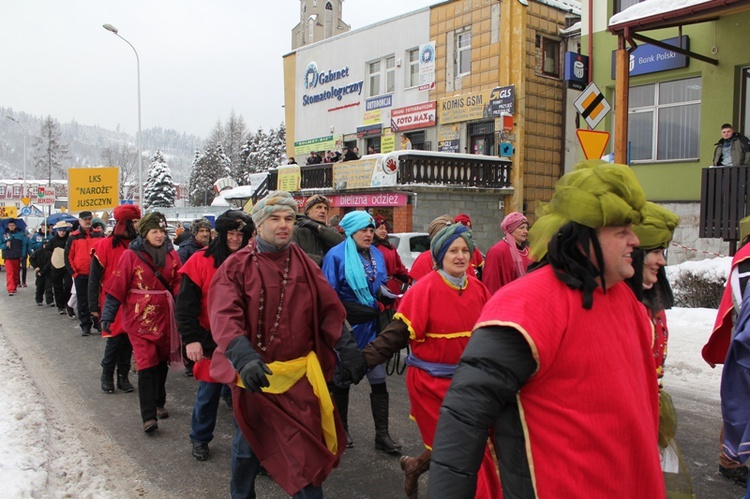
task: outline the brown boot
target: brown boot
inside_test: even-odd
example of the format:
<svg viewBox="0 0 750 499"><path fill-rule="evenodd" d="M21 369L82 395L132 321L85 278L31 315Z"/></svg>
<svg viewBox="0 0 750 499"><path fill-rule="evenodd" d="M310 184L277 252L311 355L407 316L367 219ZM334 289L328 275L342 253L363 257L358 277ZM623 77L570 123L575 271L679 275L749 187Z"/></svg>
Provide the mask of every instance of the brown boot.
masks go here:
<svg viewBox="0 0 750 499"><path fill-rule="evenodd" d="M400 466L405 473L404 490L408 499L417 499L418 495L419 479L420 475L429 470L431 451L427 450L418 457L414 458L405 455L400 458Z"/></svg>

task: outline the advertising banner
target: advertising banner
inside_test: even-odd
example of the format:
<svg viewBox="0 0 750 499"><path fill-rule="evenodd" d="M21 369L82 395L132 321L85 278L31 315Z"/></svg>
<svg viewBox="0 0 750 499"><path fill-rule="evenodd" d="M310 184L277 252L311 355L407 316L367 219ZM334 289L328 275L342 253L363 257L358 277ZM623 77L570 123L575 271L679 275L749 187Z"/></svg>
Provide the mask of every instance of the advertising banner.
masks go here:
<svg viewBox="0 0 750 499"><path fill-rule="evenodd" d="M277 173L278 182L277 189L285 191L295 191L299 190L301 179L300 166L284 166L278 168Z"/></svg>
<svg viewBox="0 0 750 499"><path fill-rule="evenodd" d="M436 115L437 101L430 101L414 105L400 108L396 108L391 111L391 127L394 132L401 132L409 130L432 127L436 125Z"/></svg>
<svg viewBox="0 0 750 499"><path fill-rule="evenodd" d="M435 40L428 43L420 45L419 50L419 83L418 90L422 91L434 88L435 84Z"/></svg>
<svg viewBox="0 0 750 499"><path fill-rule="evenodd" d="M438 108L439 110L441 124L478 120L485 118L490 117L490 97L493 90L487 90L480 92L472 93L440 99Z"/></svg>

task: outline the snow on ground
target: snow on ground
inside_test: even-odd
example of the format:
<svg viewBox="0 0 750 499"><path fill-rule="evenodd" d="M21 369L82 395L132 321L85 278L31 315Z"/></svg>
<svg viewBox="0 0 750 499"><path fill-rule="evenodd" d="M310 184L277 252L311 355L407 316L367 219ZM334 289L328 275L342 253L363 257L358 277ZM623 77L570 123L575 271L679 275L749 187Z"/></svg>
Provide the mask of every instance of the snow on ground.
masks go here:
<svg viewBox="0 0 750 499"><path fill-rule="evenodd" d="M0 481L3 485L3 496L17 498L50 498L83 497L111 498L118 496L107 485L101 475L97 474L91 458L75 435L52 411L37 389L17 354L4 337L0 336L0 409ZM694 309L674 308L667 313L670 334L664 381L665 390L678 387L718 400L721 368L713 369L702 360L700 352L710 334L716 314L715 309ZM669 268L668 274L673 277L685 270L726 277L731 259L716 258L695 262L688 262Z"/></svg>
<svg viewBox="0 0 750 499"><path fill-rule="evenodd" d="M49 410L48 405L34 383L18 355L4 336L0 335L0 435L0 482L2 486L2 496L10 498L114 498L122 495L113 492L76 436L72 428Z"/></svg>

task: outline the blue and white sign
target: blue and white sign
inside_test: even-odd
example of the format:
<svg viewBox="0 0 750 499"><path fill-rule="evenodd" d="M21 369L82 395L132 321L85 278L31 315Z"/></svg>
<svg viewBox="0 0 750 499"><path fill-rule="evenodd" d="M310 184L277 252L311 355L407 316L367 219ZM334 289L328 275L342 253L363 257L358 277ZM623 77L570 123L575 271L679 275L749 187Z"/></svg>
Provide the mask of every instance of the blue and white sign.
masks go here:
<svg viewBox="0 0 750 499"><path fill-rule="evenodd" d="M588 56L568 51L565 55L564 80L567 82L568 88L579 90L583 90L588 84Z"/></svg>
<svg viewBox="0 0 750 499"><path fill-rule="evenodd" d="M629 56L629 73L631 77L646 74L687 67L689 64L689 59L686 55L680 54L674 51L649 44L644 44L638 46ZM689 50L689 38L686 34L681 37L678 37L662 40L663 43ZM616 80L616 51L612 51L611 78Z"/></svg>
<svg viewBox="0 0 750 499"><path fill-rule="evenodd" d="M383 96L370 99L365 101L365 111L370 111L393 106L392 105L392 94Z"/></svg>
<svg viewBox="0 0 750 499"><path fill-rule="evenodd" d="M27 216L31 215L31 209L28 207L23 207L20 211L21 216Z"/></svg>
<svg viewBox="0 0 750 499"><path fill-rule="evenodd" d="M499 148L499 155L503 157L512 157L514 153L514 148L511 142L501 142Z"/></svg>

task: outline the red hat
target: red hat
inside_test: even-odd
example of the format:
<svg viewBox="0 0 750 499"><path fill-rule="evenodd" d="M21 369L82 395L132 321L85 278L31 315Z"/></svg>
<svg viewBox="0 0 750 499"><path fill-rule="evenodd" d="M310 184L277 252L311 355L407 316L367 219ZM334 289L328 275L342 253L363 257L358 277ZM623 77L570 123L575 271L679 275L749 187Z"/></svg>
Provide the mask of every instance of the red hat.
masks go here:
<svg viewBox="0 0 750 499"><path fill-rule="evenodd" d="M120 205L115 208L113 214L115 220L120 221L124 221L137 219L141 219L141 212L140 208L136 205L124 204L125 205Z"/></svg>
<svg viewBox="0 0 750 499"><path fill-rule="evenodd" d="M463 224L463 225L467 226L471 226L471 220L470 218L467 214L461 213L454 218L454 222Z"/></svg>

